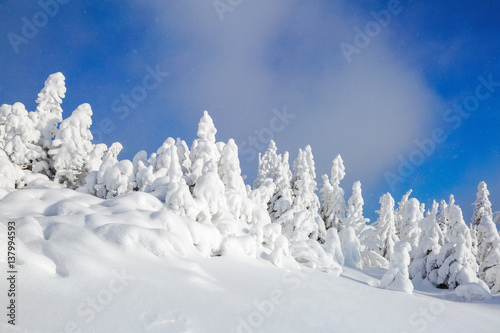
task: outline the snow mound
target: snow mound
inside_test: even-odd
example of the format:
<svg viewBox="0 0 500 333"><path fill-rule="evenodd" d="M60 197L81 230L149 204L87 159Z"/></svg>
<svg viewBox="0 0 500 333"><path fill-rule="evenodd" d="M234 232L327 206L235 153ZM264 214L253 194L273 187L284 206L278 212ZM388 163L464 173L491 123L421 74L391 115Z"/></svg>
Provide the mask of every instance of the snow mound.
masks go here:
<svg viewBox="0 0 500 333"><path fill-rule="evenodd" d="M489 291L482 286L478 283L466 283L460 285L455 288L455 293L457 300L464 302L484 301L489 299L492 297Z"/></svg>

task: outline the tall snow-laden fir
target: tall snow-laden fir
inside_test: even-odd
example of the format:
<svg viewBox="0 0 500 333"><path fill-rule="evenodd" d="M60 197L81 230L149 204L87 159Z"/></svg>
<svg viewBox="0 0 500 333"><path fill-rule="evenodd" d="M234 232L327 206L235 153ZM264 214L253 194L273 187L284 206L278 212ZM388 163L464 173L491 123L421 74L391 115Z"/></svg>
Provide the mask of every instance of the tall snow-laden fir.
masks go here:
<svg viewBox="0 0 500 333"><path fill-rule="evenodd" d="M85 103L74 110L71 116L63 120L60 125L55 138L52 143L52 147L48 152L54 162L55 180L65 184L71 188L76 188L83 185L85 178L91 170L92 166L90 164L91 153L94 147L91 141L93 137L90 131L92 111L89 104Z"/></svg>
<svg viewBox="0 0 500 333"><path fill-rule="evenodd" d="M323 175L323 186L320 191L321 195L321 207L320 214L324 221L327 229L334 227L339 231L343 229L345 221L347 208L344 197L344 190L339 186L340 182L345 176L345 168L341 156L338 154L332 162L331 175L331 179L330 181L326 175Z"/></svg>
<svg viewBox="0 0 500 333"><path fill-rule="evenodd" d="M481 222L483 216L488 216L491 220L493 217L493 213L491 207L491 203L488 198L489 194L486 183L483 181L479 183L476 197L477 197L476 201L473 203L474 207L473 216L472 215L471 226L472 250L475 255L477 254L478 248L480 246L478 236L478 227Z"/></svg>
<svg viewBox="0 0 500 333"><path fill-rule="evenodd" d="M381 208L377 212L379 215L379 217L375 224L377 225L379 238L381 240L380 253L383 257L390 261L394 252L394 248L395 244L399 241L399 239L396 233L395 220L395 215L394 208L395 202L393 198L390 193L385 193L380 199Z"/></svg>
<svg viewBox="0 0 500 333"><path fill-rule="evenodd" d="M454 289L460 284L469 283L478 283L479 281L476 275L478 268L475 257L472 252L472 243L469 229L464 221L461 209L454 203L454 197L450 195L449 205L446 208L446 214L450 221L447 234L447 242L441 248L438 254L430 256L426 263L429 280L439 287Z"/></svg>
<svg viewBox="0 0 500 333"><path fill-rule="evenodd" d="M216 143L215 135L217 131L212 120L207 111L205 111L199 123L197 133L198 139L194 140L190 153L190 177L189 181L190 185L194 186L199 178L202 174L205 163L211 160L217 165L220 158L220 153Z"/></svg>
<svg viewBox="0 0 500 333"><path fill-rule="evenodd" d="M439 205L434 201L431 210L427 212L427 216L419 221L421 233L420 239L417 246L413 252L413 259L410 266L410 278L415 278L416 277L424 279L431 273L427 270L427 262L430 256L437 255L439 252L443 243L443 235L439 226L436 220L437 213Z"/></svg>
<svg viewBox="0 0 500 333"><path fill-rule="evenodd" d="M486 214L482 216L480 223L477 227L477 239L481 242L478 242L479 246L478 248L477 257L479 263L479 268L478 277L486 282L491 291L496 293L500 292L500 238L496 226L489 215Z"/></svg>
<svg viewBox="0 0 500 333"><path fill-rule="evenodd" d="M420 205L419 201L415 198L410 198L404 204L402 217L400 220L400 234L399 236L402 241L407 241L414 250L417 247L420 236L421 231L419 225L419 221L424 218L420 209Z"/></svg>

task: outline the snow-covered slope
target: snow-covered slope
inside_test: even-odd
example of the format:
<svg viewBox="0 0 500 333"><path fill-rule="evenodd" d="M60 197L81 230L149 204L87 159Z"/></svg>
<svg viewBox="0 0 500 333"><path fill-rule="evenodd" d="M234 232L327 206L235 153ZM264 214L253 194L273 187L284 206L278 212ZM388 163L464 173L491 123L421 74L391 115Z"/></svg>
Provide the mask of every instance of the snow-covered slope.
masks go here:
<svg viewBox="0 0 500 333"><path fill-rule="evenodd" d="M18 273L17 280L17 314L15 326L7 324L5 317L0 323L0 332L354 332L498 332L500 328L500 295L481 301L464 302L470 289L440 290L425 282L415 284L415 291L411 294L377 288L385 269L377 268L361 271L345 267L340 277L337 270L314 270L300 265L290 256L283 255L281 265L272 264L271 250L251 236L248 224L229 219L203 224L175 214L153 195L140 191L106 200L50 184L52 188L42 185L28 189L0 189L0 265L2 272L6 272L6 221L16 220ZM0 290L7 291L7 279L1 278ZM2 292L1 304L7 304L6 294Z"/></svg>

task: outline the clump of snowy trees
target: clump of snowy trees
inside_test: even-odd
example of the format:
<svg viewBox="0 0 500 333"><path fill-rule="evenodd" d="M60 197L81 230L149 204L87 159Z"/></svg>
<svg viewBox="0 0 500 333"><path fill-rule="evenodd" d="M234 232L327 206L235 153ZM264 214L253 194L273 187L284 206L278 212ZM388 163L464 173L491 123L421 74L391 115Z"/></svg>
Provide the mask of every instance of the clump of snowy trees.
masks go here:
<svg viewBox="0 0 500 333"><path fill-rule="evenodd" d="M237 239L235 220L247 225L244 245L254 241L268 249L268 259L277 266L286 257L291 257L301 265L338 273L346 266L359 269L367 267L383 267L388 269L380 287L412 292L411 280L428 280L437 287L453 289L460 285L475 284L493 292L500 292L500 239L495 222L500 221L499 214L493 214L486 183L479 184L470 228L465 222L460 208L451 195L448 201L434 202L428 212L416 198L410 198L411 190L403 196L397 207L390 193L382 194L378 220L371 224L364 216L361 183L357 180L352 186L352 194L347 201L341 183L345 176L345 166L340 154L332 160L331 175L321 175L322 184L319 190L311 146L300 149L290 168L289 152L279 153L275 142L271 141L267 150L259 158L258 173L252 187L245 184L241 171L237 145L231 138L227 143L216 141L216 128L210 115L205 111L198 125L197 137L189 147L183 139L168 138L154 153L138 152L132 160L119 160L118 156L123 147L119 142L109 146L92 143L92 111L89 104L79 105L69 117L63 118L62 102L66 92L64 77L60 72L49 76L36 101L38 105L35 111L27 111L22 103L0 105L0 186L8 188L30 187L48 181L105 199L136 191L148 192L164 202L165 206L174 213L197 222L216 226L222 236ZM234 246L233 241L224 239L221 253ZM245 253L254 251L252 246L245 246Z"/></svg>

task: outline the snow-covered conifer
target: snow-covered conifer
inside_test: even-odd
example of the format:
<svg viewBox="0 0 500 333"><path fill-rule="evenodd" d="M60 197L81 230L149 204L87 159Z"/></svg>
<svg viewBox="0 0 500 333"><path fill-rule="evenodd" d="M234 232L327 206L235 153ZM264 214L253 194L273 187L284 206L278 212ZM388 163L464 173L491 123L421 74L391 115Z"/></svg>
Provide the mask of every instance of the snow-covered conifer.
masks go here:
<svg viewBox="0 0 500 333"><path fill-rule="evenodd" d="M60 126L55 138L52 143L52 147L49 151L49 155L52 157L55 174L55 181L65 184L71 188L76 188L83 185L85 178L91 170L90 161L90 154L94 148L91 142L93 137L90 131L92 111L89 104L85 103L80 105L77 109L73 111L72 115L61 122Z"/></svg>
<svg viewBox="0 0 500 333"><path fill-rule="evenodd" d="M477 198L473 205L474 205L474 209L471 224L472 252L476 255L479 247L480 247L478 236L477 237L478 229L477 231L478 226L481 222L483 216L488 216L491 220L493 217L493 215L491 207L491 203L488 197L490 194L484 181L481 181L478 186Z"/></svg>
<svg viewBox="0 0 500 333"><path fill-rule="evenodd" d="M381 209L376 212L380 215L376 223L378 230L378 234L381 241L382 242L380 254L385 258L390 261L394 252L394 246L400 240L396 234L395 223L395 217L394 208L395 202L393 198L389 193L385 193L380 199Z"/></svg>
<svg viewBox="0 0 500 333"><path fill-rule="evenodd" d="M272 222L276 221L286 212L292 207L293 201L293 194L291 186L291 179L292 175L289 166L288 160L289 156L286 151L281 158L275 171L274 178L273 180L276 186L275 192L269 202L268 209ZM280 221L283 227L289 220L288 216Z"/></svg>
<svg viewBox="0 0 500 333"><path fill-rule="evenodd" d="M339 232L339 236L341 244L342 253L344 257L344 265L353 268L363 268L363 265L360 250L360 242L356 235L354 229L349 225L345 225L343 229Z"/></svg>
<svg viewBox="0 0 500 333"><path fill-rule="evenodd" d="M118 161L117 156L123 147L120 143L116 142L110 146L105 155L102 163L97 173L91 173L87 179L88 186L84 187L90 192L89 186L94 182L95 195L101 198L111 198L132 191L136 186L133 163L131 161L127 160Z"/></svg>
<svg viewBox="0 0 500 333"><path fill-rule="evenodd" d="M440 227L441 230L443 235L443 238L441 245L448 241L447 238L449 219L446 215L447 210L446 209L448 205L445 200L441 200L439 206L439 214L437 217L437 222Z"/></svg>
<svg viewBox="0 0 500 333"><path fill-rule="evenodd" d="M402 198L400 202L398 203L398 207L395 211L395 220L396 232L397 236L401 239L401 233L402 225L405 213L404 211L406 203L408 200L412 192L411 188Z"/></svg>
<svg viewBox="0 0 500 333"><path fill-rule="evenodd" d="M185 141L180 139L181 138L177 138L176 143L177 150L179 162L181 166L184 175L187 175L191 166L191 161L189 157L190 152L188 147Z"/></svg>
<svg viewBox="0 0 500 333"><path fill-rule="evenodd" d="M395 250L389 268L383 276L381 280L380 287L381 288L412 293L413 291L413 285L410 280L409 277L408 265L410 264L410 257L409 252L411 248L410 244L404 241L399 241L395 246Z"/></svg>
<svg viewBox="0 0 500 333"><path fill-rule="evenodd" d="M66 92L65 81L65 76L59 72L50 75L46 81L44 87L38 95L36 102L38 105L34 115L36 119L36 128L41 132L40 141L40 145L47 150L51 148L52 139L56 136L58 124L62 121L62 110L61 105Z"/></svg>
<svg viewBox="0 0 500 333"><path fill-rule="evenodd" d="M193 197L196 199L204 214L198 218L200 222L209 222L208 219L220 217L220 214L227 212L227 205L224 184L218 175L217 166L213 160L208 160L203 168L202 173L197 182L193 190Z"/></svg>
<svg viewBox="0 0 500 333"><path fill-rule="evenodd" d="M324 221L327 229L334 227L339 231L344 227L347 207L344 197L344 190L339 186L340 182L345 176L345 168L341 156L338 154L332 163L331 176L331 182L329 181L327 176L323 174L323 186L320 191L321 195L321 207L320 214Z"/></svg>
<svg viewBox="0 0 500 333"><path fill-rule="evenodd" d="M190 153L190 162L191 160L189 185L194 185L202 174L205 164L211 159L216 166L220 158L220 153L216 143L215 135L217 131L212 120L207 111L205 111L199 123L197 133L198 139L194 140Z"/></svg>
<svg viewBox="0 0 500 333"><path fill-rule="evenodd" d="M480 223L477 227L477 237L480 242L479 243L477 258L480 264L479 267L478 277L483 280L494 293L500 293L500 238L496 226L489 215L486 214L482 216Z"/></svg>
<svg viewBox="0 0 500 333"><path fill-rule="evenodd" d="M306 210L310 213L311 217L310 218L317 226L318 234L311 235L314 238L318 238L324 240L326 233L324 223L319 214L319 200L315 192L317 189L316 182L314 178L315 175L314 164L312 153L310 146L306 146L304 150L299 149L299 154L293 165L294 173L291 181L294 198L293 206L297 211Z"/></svg>
<svg viewBox="0 0 500 333"><path fill-rule="evenodd" d="M448 242L444 244L438 254L429 256L426 269L430 272L428 276L429 280L439 287L454 289L458 285L471 282L476 283L479 281L476 275L478 268L476 259L471 250L472 243L469 229L463 219L462 211L458 206L454 204L454 199L451 194L449 203L446 214L450 219L447 236Z"/></svg>
<svg viewBox="0 0 500 333"><path fill-rule="evenodd" d="M330 254L335 261L341 266L343 266L345 261L344 256L342 252L342 245L338 234L336 228L331 228L327 230L325 242L323 246L326 253Z"/></svg>
<svg viewBox="0 0 500 333"><path fill-rule="evenodd" d="M218 172L221 179L225 186L226 193L236 193L241 195L246 196L246 187L242 178L240 164L238 156L238 148L236 144L233 139L229 139L228 143L224 145L218 165Z"/></svg>
<svg viewBox="0 0 500 333"><path fill-rule="evenodd" d="M400 222L400 240L408 242L413 249L417 247L421 232L419 226L419 222L423 217L420 208L420 204L418 200L414 198L410 198L404 205L404 213Z"/></svg>
<svg viewBox="0 0 500 333"><path fill-rule="evenodd" d="M23 169L27 169L31 170L36 167L37 160L39 160L43 155L42 149L38 146L36 144L40 136L40 132L36 130L33 122L30 118L27 111L22 103L15 103L11 109L7 116L5 127L5 136L3 149L11 161L19 166Z"/></svg>
<svg viewBox="0 0 500 333"><path fill-rule="evenodd" d="M429 271L427 271L427 261L430 256L437 255L441 249L441 245L443 242L443 234L436 220L436 217L438 208L438 204L435 200L433 203L432 210L428 212L426 217L419 222L421 233L420 239L418 243L418 247L414 249L412 262L410 266L410 278L419 277L423 279L427 278Z"/></svg>

